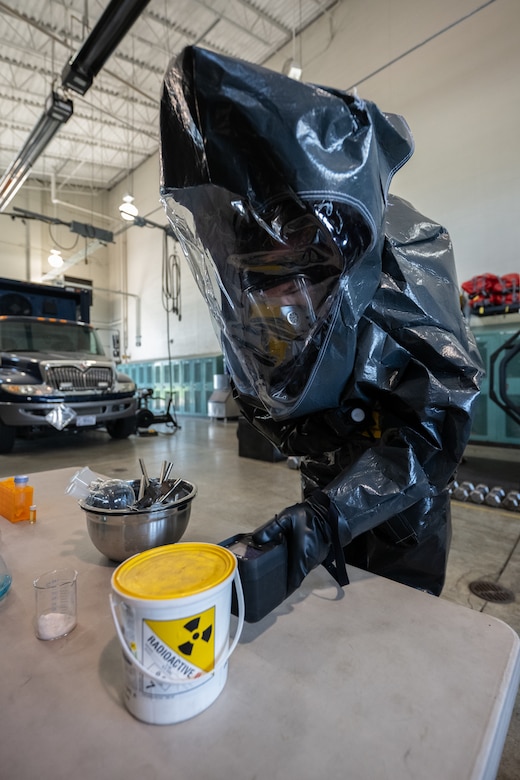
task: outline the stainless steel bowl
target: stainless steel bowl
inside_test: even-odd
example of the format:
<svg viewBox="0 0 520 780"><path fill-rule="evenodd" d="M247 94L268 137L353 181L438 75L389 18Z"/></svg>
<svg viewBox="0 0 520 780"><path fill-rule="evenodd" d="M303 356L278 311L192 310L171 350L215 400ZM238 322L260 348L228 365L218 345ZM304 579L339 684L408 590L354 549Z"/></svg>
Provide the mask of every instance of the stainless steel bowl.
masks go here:
<svg viewBox="0 0 520 780"><path fill-rule="evenodd" d="M192 483L182 480L175 491L174 500L164 504L156 504L147 509L125 510L114 510L100 509L87 505L83 499L78 502L86 515L87 527L90 538L96 548L110 559L118 562L122 562L133 555L158 546L174 543L180 540L187 528L191 511L191 503L198 490ZM135 489L139 481L133 481L128 483ZM171 480L172 485L176 480Z"/></svg>

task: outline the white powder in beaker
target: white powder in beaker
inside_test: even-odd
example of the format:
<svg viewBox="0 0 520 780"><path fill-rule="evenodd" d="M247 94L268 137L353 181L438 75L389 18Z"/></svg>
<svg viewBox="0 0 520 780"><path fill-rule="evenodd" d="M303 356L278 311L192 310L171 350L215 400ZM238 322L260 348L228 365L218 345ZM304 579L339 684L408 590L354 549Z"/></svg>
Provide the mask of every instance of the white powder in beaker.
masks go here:
<svg viewBox="0 0 520 780"><path fill-rule="evenodd" d="M38 636L42 639L53 639L68 634L74 628L76 621L75 617L71 615L60 613L48 613L39 616L38 621Z"/></svg>

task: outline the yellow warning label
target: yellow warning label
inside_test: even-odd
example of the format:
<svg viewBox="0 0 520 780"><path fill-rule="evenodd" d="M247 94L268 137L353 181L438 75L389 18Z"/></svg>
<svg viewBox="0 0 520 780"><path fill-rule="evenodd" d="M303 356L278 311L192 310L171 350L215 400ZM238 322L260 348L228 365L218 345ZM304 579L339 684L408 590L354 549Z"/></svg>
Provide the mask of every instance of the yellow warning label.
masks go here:
<svg viewBox="0 0 520 780"><path fill-rule="evenodd" d="M202 613L176 620L159 621L151 620L145 620L144 622L160 641L172 651L190 664L203 671L210 672L214 667L215 660L214 639L214 630L215 608L212 607Z"/></svg>

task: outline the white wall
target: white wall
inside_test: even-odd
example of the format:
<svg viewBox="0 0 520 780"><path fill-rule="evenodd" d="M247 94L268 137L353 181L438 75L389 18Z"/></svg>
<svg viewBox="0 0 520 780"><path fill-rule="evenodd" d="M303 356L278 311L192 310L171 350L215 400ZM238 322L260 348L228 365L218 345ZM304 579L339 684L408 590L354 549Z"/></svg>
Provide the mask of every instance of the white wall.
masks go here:
<svg viewBox="0 0 520 780"><path fill-rule="evenodd" d="M0 277L34 282L41 272L42 254L42 246L44 242L46 229L42 223L36 220L29 220L13 219L7 214L0 214ZM42 194L40 190L26 187L13 202L8 210L12 212L12 206L16 206L38 213L42 213Z"/></svg>
<svg viewBox="0 0 520 780"><path fill-rule="evenodd" d="M357 86L359 96L376 102L382 110L402 114L410 126L417 146L411 161L398 173L390 190L412 202L422 212L444 224L452 235L460 282L483 271L500 274L518 271L517 221L520 213L520 156L517 149L520 136L520 50L518 35L520 28L520 3L516 0L434 0L343 0L329 18L305 33L302 43L303 80L347 89L380 68L384 69ZM280 55L272 64L280 68L287 53Z"/></svg>
<svg viewBox="0 0 520 780"><path fill-rule="evenodd" d="M123 345L126 359L136 362L168 357L168 334L170 338L170 349L172 357L185 357L195 355L214 355L220 353L220 348L211 324L208 312L183 256L177 251L181 269L181 319L172 313L168 316L163 304L162 287L165 258L164 229L153 227L138 227L131 225L118 239L117 245L110 250L111 289L123 290L139 297L141 308L141 344L136 343L136 302L134 298L127 298L128 318L128 328L124 328L124 296L114 302L114 320L120 322L124 335ZM115 214L124 194L131 188L141 217L157 225L167 227L167 219L159 197L159 169L158 156L154 156L136 171L131 180L123 183L110 193L109 208ZM170 238L167 245L167 256L176 251L176 243Z"/></svg>
<svg viewBox="0 0 520 780"><path fill-rule="evenodd" d="M435 0L341 0L332 13L304 33L301 47L304 80L348 89L381 67L381 71L358 85L358 94L377 103L381 110L403 114L412 129L417 147L413 158L396 176L391 190L411 201L418 209L447 226L452 236L460 281L486 271L503 274L518 270L517 222L520 211L520 156L516 148L520 137L520 107L518 77L520 70L520 3L516 0ZM121 329L124 353L133 361L163 358L168 355L167 318L161 300L163 257L163 230L134 227L124 230L118 219L118 206L129 185L124 184L102 197L92 207L114 217L115 243L69 272L73 275L94 279L96 285L118 292L110 296L95 293L94 320ZM205 305L186 264L181 257L182 320L169 317L172 357L218 353L219 349ZM0 275L26 279L26 228L0 215ZM161 225L167 222L159 201L159 156L155 156L133 174L132 189L141 215ZM30 223L30 275L37 282L50 248L46 225ZM14 203L53 215L54 206L31 190L22 190ZM141 302L141 345L136 345L136 299ZM273 59L270 66L280 71L293 46ZM72 218L89 223L87 216L77 214Z"/></svg>

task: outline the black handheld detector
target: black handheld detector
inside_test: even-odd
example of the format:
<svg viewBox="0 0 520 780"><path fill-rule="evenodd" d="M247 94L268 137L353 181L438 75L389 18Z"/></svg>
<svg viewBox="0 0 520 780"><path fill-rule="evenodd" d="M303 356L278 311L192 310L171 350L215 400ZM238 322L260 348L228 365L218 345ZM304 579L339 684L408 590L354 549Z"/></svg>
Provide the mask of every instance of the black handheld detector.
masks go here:
<svg viewBox="0 0 520 780"><path fill-rule="evenodd" d="M287 547L283 539L278 543L269 543L262 545L258 545L253 542L251 534L239 534L220 542L220 545L229 549L237 558L239 573L244 594L245 608L245 621L252 623L257 622L269 613L285 599L287 591ZM237 615L237 600L233 591L232 602L232 613Z"/></svg>

